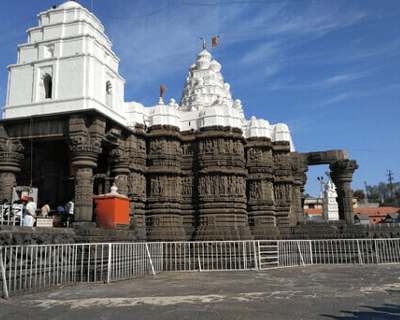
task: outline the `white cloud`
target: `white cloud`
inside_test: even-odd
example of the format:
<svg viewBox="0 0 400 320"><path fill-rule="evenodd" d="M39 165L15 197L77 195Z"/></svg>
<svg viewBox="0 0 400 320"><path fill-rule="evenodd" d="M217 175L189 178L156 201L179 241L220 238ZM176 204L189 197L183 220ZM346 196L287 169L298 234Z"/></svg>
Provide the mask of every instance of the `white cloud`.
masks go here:
<svg viewBox="0 0 400 320"><path fill-rule="evenodd" d="M357 90L345 92L343 92L324 101L319 104L318 106L323 106L332 104L348 100L357 98L370 96L374 96L379 94L388 92L392 90L397 90L400 88L400 84L396 83L398 84L392 84L390 85L377 88L368 89L362 90Z"/></svg>
<svg viewBox="0 0 400 320"><path fill-rule="evenodd" d="M247 51L246 52L241 62L246 64L251 63L257 63L261 61L271 61L271 59L275 59L277 56L281 56L282 54L282 49L279 41L274 41L272 42L262 43L255 48L255 49Z"/></svg>

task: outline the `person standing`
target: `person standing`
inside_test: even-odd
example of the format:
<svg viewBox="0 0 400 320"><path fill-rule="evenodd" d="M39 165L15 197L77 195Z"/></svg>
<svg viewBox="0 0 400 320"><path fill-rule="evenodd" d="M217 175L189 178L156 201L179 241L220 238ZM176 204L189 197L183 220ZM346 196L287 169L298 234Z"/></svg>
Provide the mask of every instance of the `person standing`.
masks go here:
<svg viewBox="0 0 400 320"><path fill-rule="evenodd" d="M33 227L34 224L36 220L36 216L35 213L36 209L36 205L32 197L25 197L21 200L26 203L25 208L25 215L23 219L23 226L28 226Z"/></svg>
<svg viewBox="0 0 400 320"><path fill-rule="evenodd" d="M50 205L50 201L46 201L44 206L41 207L41 212L42 216L47 218L50 210L51 210Z"/></svg>
<svg viewBox="0 0 400 320"><path fill-rule="evenodd" d="M74 203L71 199L65 206L64 208L68 215L67 220L67 226L68 226L72 223L74 219Z"/></svg>

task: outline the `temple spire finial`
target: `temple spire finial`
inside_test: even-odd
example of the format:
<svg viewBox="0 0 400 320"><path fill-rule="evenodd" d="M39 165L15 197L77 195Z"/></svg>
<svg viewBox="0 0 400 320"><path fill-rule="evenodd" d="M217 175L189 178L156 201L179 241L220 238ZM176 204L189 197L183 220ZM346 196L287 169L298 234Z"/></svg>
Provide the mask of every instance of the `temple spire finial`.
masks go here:
<svg viewBox="0 0 400 320"><path fill-rule="evenodd" d="M206 42L204 38L203 41L203 50L206 50Z"/></svg>

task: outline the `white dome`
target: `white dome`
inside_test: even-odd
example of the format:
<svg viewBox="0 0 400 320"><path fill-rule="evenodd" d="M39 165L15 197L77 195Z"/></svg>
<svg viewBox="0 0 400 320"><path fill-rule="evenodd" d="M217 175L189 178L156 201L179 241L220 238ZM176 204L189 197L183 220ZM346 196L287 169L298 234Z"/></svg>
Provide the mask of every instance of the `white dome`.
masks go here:
<svg viewBox="0 0 400 320"><path fill-rule="evenodd" d="M196 66L198 70L204 70L209 68L211 59L211 54L209 53L205 50L204 50L198 55L198 59L196 62Z"/></svg>
<svg viewBox="0 0 400 320"><path fill-rule="evenodd" d="M221 68L221 64L216 61L217 60L214 60L210 62L210 69L215 72L220 72Z"/></svg>
<svg viewBox="0 0 400 320"><path fill-rule="evenodd" d="M180 127L180 116L178 111L173 107L169 105L160 104L156 106L150 111L149 118L150 126L157 125L170 125L178 127Z"/></svg>
<svg viewBox="0 0 400 320"><path fill-rule="evenodd" d="M199 117L201 121L201 127L217 126L221 126L241 128L241 120L242 118L240 113L235 109L225 106L213 106L211 107L207 107L203 109L199 113Z"/></svg>
<svg viewBox="0 0 400 320"><path fill-rule="evenodd" d="M271 130L270 125L268 121L263 119L257 119L253 116L249 122L248 122L246 127L245 130L244 129L247 138L254 137L264 137L271 138Z"/></svg>
<svg viewBox="0 0 400 320"><path fill-rule="evenodd" d="M289 128L286 124L282 123L280 123L273 126L273 128L272 141L286 141L290 142L290 147L291 151L295 151L291 136L291 134Z"/></svg>
<svg viewBox="0 0 400 320"><path fill-rule="evenodd" d="M274 130L275 134L284 133L288 133L289 131L290 133L289 128L286 124L282 123L279 123L274 126Z"/></svg>
<svg viewBox="0 0 400 320"><path fill-rule="evenodd" d="M78 8L82 8L82 6L78 3L74 1L68 1L64 3L59 6L58 8L65 9Z"/></svg>

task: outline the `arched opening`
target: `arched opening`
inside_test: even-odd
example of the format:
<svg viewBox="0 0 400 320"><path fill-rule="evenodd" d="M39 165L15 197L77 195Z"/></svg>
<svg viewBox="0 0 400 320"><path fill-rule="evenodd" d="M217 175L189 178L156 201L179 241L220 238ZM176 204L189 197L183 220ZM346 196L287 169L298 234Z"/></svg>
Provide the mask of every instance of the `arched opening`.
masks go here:
<svg viewBox="0 0 400 320"><path fill-rule="evenodd" d="M51 99L52 97L52 78L51 76L47 74L44 78L43 80L44 94L45 99Z"/></svg>

